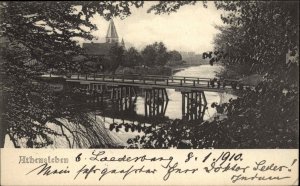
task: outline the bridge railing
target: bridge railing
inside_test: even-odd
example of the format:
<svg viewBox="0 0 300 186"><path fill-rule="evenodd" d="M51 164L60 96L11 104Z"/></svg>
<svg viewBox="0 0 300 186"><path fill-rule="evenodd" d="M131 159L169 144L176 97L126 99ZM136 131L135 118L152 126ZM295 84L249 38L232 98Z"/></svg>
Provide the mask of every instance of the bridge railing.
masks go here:
<svg viewBox="0 0 300 186"><path fill-rule="evenodd" d="M71 74L70 79L86 79L84 80L93 79L99 79L99 78L103 80L113 80L113 81L118 79L119 80L142 80L161 81L166 81L170 82L181 81L184 83L193 82L193 81L198 82L204 81L206 82L210 80L210 78L201 78L193 77L173 76L166 76L148 75L130 74L131 75L117 74L112 74L114 75L106 74L93 74L89 75L83 74L75 74L77 75L72 75Z"/></svg>
<svg viewBox="0 0 300 186"><path fill-rule="evenodd" d="M128 79L143 80L141 79L150 80L165 80L167 79L173 81L179 80L183 80L184 82L193 81L193 80L198 81L208 81L212 79L208 78L201 78L193 77L175 76L167 76L149 75L131 74L126 75L122 74L92 74L88 75L84 74L78 74L74 75L71 75L70 78L73 79L79 79L98 78L109 78Z"/></svg>
<svg viewBox="0 0 300 186"><path fill-rule="evenodd" d="M91 80L109 82L119 82L136 84L155 85L179 86L188 87L192 87L215 88L228 88L229 85L231 88L236 89L237 87L240 89L246 86L243 84L241 88L241 84L238 80L226 79L221 80L216 78L212 79L208 78L188 77L180 76L166 76L150 75L130 74L126 75L122 74L73 74L68 77L70 79L87 80Z"/></svg>

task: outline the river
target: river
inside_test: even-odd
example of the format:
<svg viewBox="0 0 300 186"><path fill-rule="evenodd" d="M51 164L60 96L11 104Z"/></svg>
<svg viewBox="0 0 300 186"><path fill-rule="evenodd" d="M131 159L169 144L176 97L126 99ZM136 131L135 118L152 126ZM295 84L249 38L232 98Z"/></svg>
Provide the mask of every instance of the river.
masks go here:
<svg viewBox="0 0 300 186"><path fill-rule="evenodd" d="M70 131L74 131L76 135L75 136L66 130L64 131L64 135L69 137L69 141L64 137L53 136L53 145L50 145L46 148L70 148L70 142L72 142L72 148L88 148L92 147L105 148L109 148L112 146L126 146L128 138L133 138L138 135L140 136L144 135L143 131L134 130L134 131L124 129L126 125L142 125L137 121L127 119L120 119L110 117L105 117L99 112L95 112L89 113L95 122L92 126L92 128L84 128L77 124L70 123L65 119L61 119L61 122L65 125L69 127ZM214 78L217 73L221 71L223 67L221 66L199 65L201 66L194 66L186 68L174 74L174 76L196 77L203 78ZM172 89L168 89L167 92L169 99L165 113L165 118L173 120L176 119L181 119L182 115L182 103L181 101L182 97L181 92L178 92ZM224 94L213 92L205 92L208 107L204 115L203 119L206 120L212 117L216 112L214 108L211 108L211 104L214 102L220 103L225 101L234 96L224 93ZM144 117L145 113L144 96L138 96L135 105L134 116ZM59 132L61 129L56 125L51 123L47 123L47 126L52 129ZM7 135L6 138L5 147L14 147ZM123 125L117 131L115 127L112 131L109 129L112 124ZM143 122L144 125L152 125L148 121L148 123ZM99 141L104 142L99 146ZM22 144L22 140L20 140L20 144Z"/></svg>
<svg viewBox="0 0 300 186"><path fill-rule="evenodd" d="M195 77L204 78L213 78L215 77L217 72L221 71L222 67L223 66L221 66L199 65L201 66L192 66L178 72L173 75L176 76ZM167 89L167 92L169 99L168 105L166 111L166 116L170 118L171 119L178 119L182 116L181 109L182 105L181 101L182 97L180 92L178 92L173 89ZM220 102L220 98L219 93L213 92L205 92L208 104L208 109L204 115L204 119L208 119L209 118L215 113L215 109L210 108L211 103L215 102L219 103ZM138 97L136 105L137 109L136 110L138 114L144 114L144 98L140 97Z"/></svg>
<svg viewBox="0 0 300 186"><path fill-rule="evenodd" d="M184 69L172 75L175 76L196 77L203 78L212 78L216 77L216 74L221 71L224 67L217 65L213 66L209 65L201 65L199 66L192 66ZM181 101L182 97L181 92L176 91L172 89L168 89L167 92L169 100L166 110L165 116L171 119L181 119L182 115L182 103ZM228 101L229 98L236 97L229 94L224 93L210 92L205 92L206 97L207 101L207 109L203 118L205 120L207 120L216 114L216 110L213 108L211 108L211 104L214 102L218 103ZM137 132L126 132L121 129L117 132L111 130L110 133L115 140L120 144L125 145L128 138L132 138L138 135L143 135L143 133ZM136 110L135 110L138 115L145 115L144 104L144 97L138 96L136 104ZM101 121L102 119L105 123L105 127L108 129L111 123L115 123L122 124L130 122L125 120L118 119L106 118L99 116Z"/></svg>

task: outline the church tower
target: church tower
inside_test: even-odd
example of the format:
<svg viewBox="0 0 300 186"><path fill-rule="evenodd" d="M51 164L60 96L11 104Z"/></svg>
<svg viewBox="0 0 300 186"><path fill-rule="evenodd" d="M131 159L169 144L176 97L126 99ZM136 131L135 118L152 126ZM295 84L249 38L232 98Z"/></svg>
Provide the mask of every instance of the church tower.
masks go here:
<svg viewBox="0 0 300 186"><path fill-rule="evenodd" d="M127 49L125 47L125 43L123 39L123 37L120 44L123 48L123 49Z"/></svg>
<svg viewBox="0 0 300 186"><path fill-rule="evenodd" d="M113 21L111 18L108 29L106 36L106 43L118 43L119 41L118 35Z"/></svg>

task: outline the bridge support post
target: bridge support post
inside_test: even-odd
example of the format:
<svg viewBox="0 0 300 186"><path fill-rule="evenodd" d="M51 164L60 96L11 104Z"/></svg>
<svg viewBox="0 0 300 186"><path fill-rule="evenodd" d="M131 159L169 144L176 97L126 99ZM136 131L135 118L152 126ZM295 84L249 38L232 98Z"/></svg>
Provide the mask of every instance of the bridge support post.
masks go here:
<svg viewBox="0 0 300 186"><path fill-rule="evenodd" d="M165 88L150 88L148 89L144 89L145 95L145 115L146 117L159 116L164 116L166 111L167 105L169 99L168 98L167 93Z"/></svg>
<svg viewBox="0 0 300 186"><path fill-rule="evenodd" d="M204 91L191 91L189 92L181 92L182 96L182 119L191 120L199 120L203 121L203 116L204 118L205 111L207 108L207 103Z"/></svg>
<svg viewBox="0 0 300 186"><path fill-rule="evenodd" d="M96 104L103 104L103 100L104 92L106 89L106 85L100 84L89 84L88 86L87 84L87 88L86 90L88 94L87 103Z"/></svg>
<svg viewBox="0 0 300 186"><path fill-rule="evenodd" d="M134 107L134 103L136 100L136 98L137 96L133 86L122 86L124 85L120 86L112 87L111 92L111 99L114 105L117 110L122 111L129 110ZM133 98L134 96L134 100Z"/></svg>

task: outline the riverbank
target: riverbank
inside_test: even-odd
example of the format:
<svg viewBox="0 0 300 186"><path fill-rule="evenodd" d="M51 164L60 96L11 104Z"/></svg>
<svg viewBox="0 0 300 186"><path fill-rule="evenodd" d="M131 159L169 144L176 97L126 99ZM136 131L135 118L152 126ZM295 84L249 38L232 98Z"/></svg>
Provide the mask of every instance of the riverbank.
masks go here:
<svg viewBox="0 0 300 186"><path fill-rule="evenodd" d="M150 67L144 66L126 67L120 66L115 70L115 74L124 74L128 75L132 74L149 75L158 75L171 76L172 74L172 68L163 66L158 66Z"/></svg>
<svg viewBox="0 0 300 186"><path fill-rule="evenodd" d="M172 75L174 75L174 74L186 69L187 68L195 66L201 66L201 64L179 64L181 65L167 66L167 67L171 68L172 72Z"/></svg>
<svg viewBox="0 0 300 186"><path fill-rule="evenodd" d="M175 74L181 71L191 67L197 66L201 66L201 64L179 64L181 65L177 65L171 66L172 65L160 66L154 66L152 67L142 66L126 67L120 66L116 69L114 73L117 74L132 74L151 75L155 75L170 76Z"/></svg>

